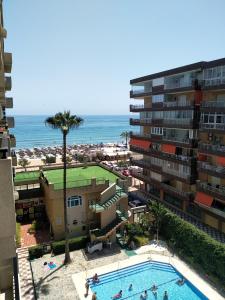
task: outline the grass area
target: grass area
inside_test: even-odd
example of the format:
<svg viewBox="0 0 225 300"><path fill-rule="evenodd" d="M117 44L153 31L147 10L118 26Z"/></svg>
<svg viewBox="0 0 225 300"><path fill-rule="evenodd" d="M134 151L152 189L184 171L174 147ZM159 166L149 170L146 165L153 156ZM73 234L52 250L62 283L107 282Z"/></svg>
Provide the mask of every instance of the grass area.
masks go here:
<svg viewBox="0 0 225 300"><path fill-rule="evenodd" d="M40 172L38 171L31 171L29 172L23 172L17 173L15 177L15 181L16 183L25 181L30 180L35 180L39 178L40 174Z"/></svg>
<svg viewBox="0 0 225 300"><path fill-rule="evenodd" d="M91 183L91 178L95 178L103 180L108 180L113 183L115 182L118 177L112 173L98 166L88 166L85 168L81 167L77 168L71 168L67 169L67 186L68 188L72 187L76 187L88 185ZM63 169L59 169L55 170L49 170L44 172L44 174L48 181L53 184L55 189L62 189L63 187Z"/></svg>

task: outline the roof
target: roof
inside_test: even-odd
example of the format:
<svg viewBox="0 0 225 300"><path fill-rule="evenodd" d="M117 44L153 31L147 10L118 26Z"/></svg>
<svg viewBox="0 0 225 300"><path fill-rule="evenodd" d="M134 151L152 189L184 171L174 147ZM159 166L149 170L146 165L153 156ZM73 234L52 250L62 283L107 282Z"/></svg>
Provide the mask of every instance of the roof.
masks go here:
<svg viewBox="0 0 225 300"><path fill-rule="evenodd" d="M130 84L134 84L140 82L151 80L167 76L173 75L190 71L200 69L213 67L225 64L225 58L220 58L222 59L219 59L207 62L208 61L202 61L195 63L167 70L161 72L155 73L141 77L140 77L130 80Z"/></svg>

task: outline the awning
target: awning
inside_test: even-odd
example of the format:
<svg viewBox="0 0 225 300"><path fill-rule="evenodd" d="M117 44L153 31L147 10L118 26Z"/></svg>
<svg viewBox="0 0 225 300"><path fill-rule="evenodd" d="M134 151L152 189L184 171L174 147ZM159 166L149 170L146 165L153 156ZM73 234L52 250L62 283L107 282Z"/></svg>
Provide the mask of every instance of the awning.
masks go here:
<svg viewBox="0 0 225 300"><path fill-rule="evenodd" d="M151 142L150 141L140 140L132 138L130 140L130 145L137 146L144 149L149 149L151 145Z"/></svg>
<svg viewBox="0 0 225 300"><path fill-rule="evenodd" d="M161 148L162 152L170 153L175 154L176 148L176 146L167 144L163 144Z"/></svg>
<svg viewBox="0 0 225 300"><path fill-rule="evenodd" d="M220 157L216 156L216 161L218 165L220 165L225 166L225 157Z"/></svg>
<svg viewBox="0 0 225 300"><path fill-rule="evenodd" d="M195 202L200 203L209 207L211 207L213 201L213 197L201 192L197 192L195 198Z"/></svg>

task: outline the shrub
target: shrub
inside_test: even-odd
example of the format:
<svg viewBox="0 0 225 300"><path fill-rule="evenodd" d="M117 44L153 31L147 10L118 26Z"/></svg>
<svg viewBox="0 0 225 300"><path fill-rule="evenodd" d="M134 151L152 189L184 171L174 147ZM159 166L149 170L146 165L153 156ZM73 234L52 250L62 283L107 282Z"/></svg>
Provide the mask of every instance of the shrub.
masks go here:
<svg viewBox="0 0 225 300"><path fill-rule="evenodd" d="M20 223L16 223L16 245L18 249L21 245L21 224Z"/></svg>
<svg viewBox="0 0 225 300"><path fill-rule="evenodd" d="M28 229L28 232L31 234L33 234L38 230L42 229L43 225L43 222L39 220L34 220L32 223L31 227Z"/></svg>
<svg viewBox="0 0 225 300"><path fill-rule="evenodd" d="M133 239L135 243L138 247L143 246L149 244L149 239L145 236L134 236Z"/></svg>
<svg viewBox="0 0 225 300"><path fill-rule="evenodd" d="M38 245L36 246L31 247L27 250L29 250L29 258L32 259L42 257L44 253L43 252L43 247L42 245Z"/></svg>
<svg viewBox="0 0 225 300"><path fill-rule="evenodd" d="M88 238L85 236L81 236L83 237L78 237L70 239L69 242L69 247L70 251L78 250L86 247L87 241L88 243ZM65 252L65 240L60 241L54 242L52 244L52 250L55 255L61 254Z"/></svg>
<svg viewBox="0 0 225 300"><path fill-rule="evenodd" d="M130 223L126 225L126 228L129 236L139 235L139 236L143 235L143 229L140 224L136 223L131 223L130 225Z"/></svg>

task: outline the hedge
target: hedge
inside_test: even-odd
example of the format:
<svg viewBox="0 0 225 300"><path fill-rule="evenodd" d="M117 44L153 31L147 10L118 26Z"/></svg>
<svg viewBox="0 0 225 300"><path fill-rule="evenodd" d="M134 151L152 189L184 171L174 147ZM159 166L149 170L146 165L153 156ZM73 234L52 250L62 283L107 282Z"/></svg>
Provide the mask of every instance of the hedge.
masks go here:
<svg viewBox="0 0 225 300"><path fill-rule="evenodd" d="M70 251L78 250L86 247L88 240L87 236L83 236L79 237L73 238L69 240L69 247ZM65 252L65 240L60 241L54 242L52 244L52 250L55 255L61 254Z"/></svg>
<svg viewBox="0 0 225 300"><path fill-rule="evenodd" d="M16 223L16 244L17 248L21 247L21 224L17 222Z"/></svg>
<svg viewBox="0 0 225 300"><path fill-rule="evenodd" d="M80 236L82 237L78 237L70 239L69 240L69 247L70 251L78 250L86 247L88 240L87 236ZM29 248L29 258L32 259L42 257L46 252L43 251L43 245L39 245ZM63 241L57 241L52 243L51 246L53 254L56 255L61 254L65 252L65 240L61 240Z"/></svg>
<svg viewBox="0 0 225 300"><path fill-rule="evenodd" d="M205 271L209 275L213 275L217 277L220 281L225 282L225 245L218 242L202 231L197 228L193 225L183 220L179 217L169 211L166 208L163 215L161 230L161 233L171 245L172 242L174 250L191 258L196 265L200 265Z"/></svg>
<svg viewBox="0 0 225 300"><path fill-rule="evenodd" d="M42 245L39 245L31 247L29 249L29 258L32 259L42 257L44 253L43 252L43 247Z"/></svg>

